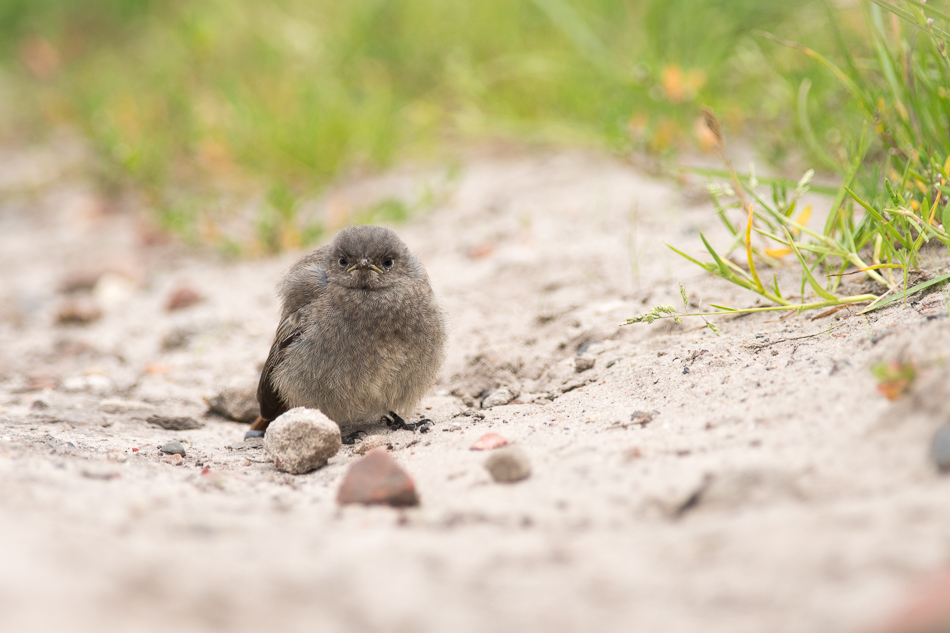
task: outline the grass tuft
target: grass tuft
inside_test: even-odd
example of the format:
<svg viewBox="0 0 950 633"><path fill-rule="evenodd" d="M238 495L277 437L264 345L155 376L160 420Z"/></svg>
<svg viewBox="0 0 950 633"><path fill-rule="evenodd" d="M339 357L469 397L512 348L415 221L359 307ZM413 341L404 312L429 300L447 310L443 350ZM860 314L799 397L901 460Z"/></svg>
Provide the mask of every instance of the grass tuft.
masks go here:
<svg viewBox="0 0 950 633"><path fill-rule="evenodd" d="M862 4L868 36L866 57L858 58L846 51L843 65L806 46L761 32L762 37L805 54L837 80L859 109L846 123L853 132L845 153L831 151L820 143L808 113L809 78L802 80L797 111L803 138L821 164L833 168L843 179L832 200L822 230L809 229L810 207L797 214L800 198L808 189L813 171L806 173L791 193L782 181L771 182L771 197L762 192L754 173L742 178L734 171L725 146L721 124L708 108L704 119L729 175L726 182L711 182L709 189L718 214L735 239L732 245L720 253L702 236L702 240L713 261L702 262L673 250L715 275L766 298L773 306L722 310L729 313L774 310L808 310L867 302L863 314L950 279L949 273L908 288L909 273L918 266L921 247L932 242L950 247L950 109L950 95L947 91L950 69L946 48L949 14L917 2L891 3L875 0ZM792 304L775 281L766 287L758 272L778 265L793 255L801 272L801 287L813 293ZM846 274L863 276L877 291L848 296L840 293L840 281ZM729 258L740 246L744 252L744 269Z"/></svg>

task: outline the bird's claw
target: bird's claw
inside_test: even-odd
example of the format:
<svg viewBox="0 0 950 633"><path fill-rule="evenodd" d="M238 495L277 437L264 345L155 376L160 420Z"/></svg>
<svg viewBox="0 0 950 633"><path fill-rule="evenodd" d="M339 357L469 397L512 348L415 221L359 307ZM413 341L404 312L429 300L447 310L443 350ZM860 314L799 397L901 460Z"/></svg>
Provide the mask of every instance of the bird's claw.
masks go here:
<svg viewBox="0 0 950 633"><path fill-rule="evenodd" d="M361 440L360 434L366 434L366 431L358 430L341 437L342 444L348 445L352 445Z"/></svg>
<svg viewBox="0 0 950 633"><path fill-rule="evenodd" d="M384 415L383 420L385 420L386 426L393 430L409 430L414 432L418 429L420 433L426 433L430 431L432 420L427 418L423 419L416 423L408 423L400 416L394 412L390 412L388 417Z"/></svg>

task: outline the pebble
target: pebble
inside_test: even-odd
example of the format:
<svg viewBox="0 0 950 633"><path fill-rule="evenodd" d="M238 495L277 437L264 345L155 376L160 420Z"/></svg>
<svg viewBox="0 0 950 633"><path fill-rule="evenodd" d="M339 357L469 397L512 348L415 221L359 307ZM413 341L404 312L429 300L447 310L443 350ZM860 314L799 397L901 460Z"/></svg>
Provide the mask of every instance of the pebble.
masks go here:
<svg viewBox="0 0 950 633"><path fill-rule="evenodd" d="M204 300L203 296L189 286L180 286L171 293L166 303L166 310L170 312L187 308Z"/></svg>
<svg viewBox="0 0 950 633"><path fill-rule="evenodd" d="M658 412L656 411L649 411L635 410L630 417L630 424L642 427L645 427L653 421Z"/></svg>
<svg viewBox="0 0 950 633"><path fill-rule="evenodd" d="M520 448L509 446L497 450L486 460L485 466L495 481L502 483L512 483L526 479L531 475L531 467L527 456Z"/></svg>
<svg viewBox="0 0 950 633"><path fill-rule="evenodd" d="M68 294L92 291L104 270L100 269L90 270L84 270L74 271L64 278L60 284L59 289L61 293Z"/></svg>
<svg viewBox="0 0 950 633"><path fill-rule="evenodd" d="M186 346L194 336L195 332L189 328L181 327L176 327L170 331L163 337L161 345L163 350L172 350L182 348Z"/></svg>
<svg viewBox="0 0 950 633"><path fill-rule="evenodd" d="M58 323L65 324L86 324L94 321L100 318L102 314L100 309L96 303L91 299L87 298L68 299L62 303L57 312L56 319Z"/></svg>
<svg viewBox="0 0 950 633"><path fill-rule="evenodd" d="M232 420L250 423L255 421L259 413L259 406L257 400L257 383L248 382L244 384L228 387L210 399L205 399L206 403L211 411Z"/></svg>
<svg viewBox="0 0 950 633"><path fill-rule="evenodd" d="M589 370L593 368L595 364L595 359L587 357L574 357L574 368L576 373L580 373Z"/></svg>
<svg viewBox="0 0 950 633"><path fill-rule="evenodd" d="M150 416L147 420L148 423L167 430L190 430L202 428L205 425L189 417L178 417Z"/></svg>
<svg viewBox="0 0 950 633"><path fill-rule="evenodd" d="M186 455L185 449L181 443L177 441L172 441L163 445L160 449L161 453L178 455L182 457Z"/></svg>
<svg viewBox="0 0 950 633"><path fill-rule="evenodd" d="M168 454L164 456L164 461L169 464L175 466L181 465L183 463L183 459L182 455L178 454Z"/></svg>
<svg viewBox="0 0 950 633"><path fill-rule="evenodd" d="M279 416L268 426L264 441L265 453L274 460L275 467L279 470L293 474L306 473L322 466L339 451L342 445L341 433L338 425L317 409L299 407L290 410Z"/></svg>
<svg viewBox="0 0 950 633"><path fill-rule="evenodd" d="M420 502L412 479L384 448L377 448L372 450L364 457L350 466L338 492L337 500L340 505L356 503L365 504L384 504L396 507L416 506Z"/></svg>
<svg viewBox="0 0 950 633"><path fill-rule="evenodd" d="M385 447L392 448L386 435L382 435L376 434L367 436L353 449L355 453L363 455L376 448Z"/></svg>
<svg viewBox="0 0 950 633"><path fill-rule="evenodd" d="M939 471L944 472L950 471L950 423L940 428L937 432L933 440L931 447L931 456L935 464Z"/></svg>
<svg viewBox="0 0 950 633"><path fill-rule="evenodd" d="M470 450L476 451L489 450L493 450L508 445L508 440L499 434L495 433L487 433L478 439L470 448Z"/></svg>
<svg viewBox="0 0 950 633"><path fill-rule="evenodd" d="M125 302L133 295L137 288L136 282L127 276L115 272L107 271L100 276L93 287L92 292L97 304L107 311Z"/></svg>
<svg viewBox="0 0 950 633"><path fill-rule="evenodd" d="M485 409L491 408L497 406L503 406L514 400L515 396L508 387L501 387L490 394L483 400L481 406Z"/></svg>

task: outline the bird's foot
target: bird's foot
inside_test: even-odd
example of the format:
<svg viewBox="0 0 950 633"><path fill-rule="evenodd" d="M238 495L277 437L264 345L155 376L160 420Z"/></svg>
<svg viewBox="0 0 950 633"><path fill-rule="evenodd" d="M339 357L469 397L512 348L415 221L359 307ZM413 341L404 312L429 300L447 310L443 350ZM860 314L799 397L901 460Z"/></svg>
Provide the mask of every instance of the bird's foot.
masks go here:
<svg viewBox="0 0 950 633"><path fill-rule="evenodd" d="M391 411L388 417L384 415L383 419L388 427L393 430L409 430L414 432L418 430L422 433L430 432L432 420L427 418L423 419L416 423L408 423L399 415Z"/></svg>
<svg viewBox="0 0 950 633"><path fill-rule="evenodd" d="M341 438L342 444L348 445L352 445L361 440L360 434L366 434L366 431L358 430L351 433L342 436Z"/></svg>
<svg viewBox="0 0 950 633"><path fill-rule="evenodd" d="M250 430L245 433L244 439L245 441L250 439L259 438L264 438L266 430Z"/></svg>

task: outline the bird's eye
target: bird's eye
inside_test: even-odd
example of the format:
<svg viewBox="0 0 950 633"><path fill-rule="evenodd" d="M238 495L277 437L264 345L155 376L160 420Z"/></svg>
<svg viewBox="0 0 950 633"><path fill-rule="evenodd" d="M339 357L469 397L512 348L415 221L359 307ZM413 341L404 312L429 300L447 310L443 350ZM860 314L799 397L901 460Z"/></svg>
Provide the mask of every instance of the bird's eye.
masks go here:
<svg viewBox="0 0 950 633"><path fill-rule="evenodd" d="M342 267L346 267L348 263L346 257L341 257L338 261L339 265Z"/></svg>
<svg viewBox="0 0 950 633"><path fill-rule="evenodd" d="M383 262L383 266L388 269L393 267L392 266L394 265L394 261L392 257L386 257Z"/></svg>

